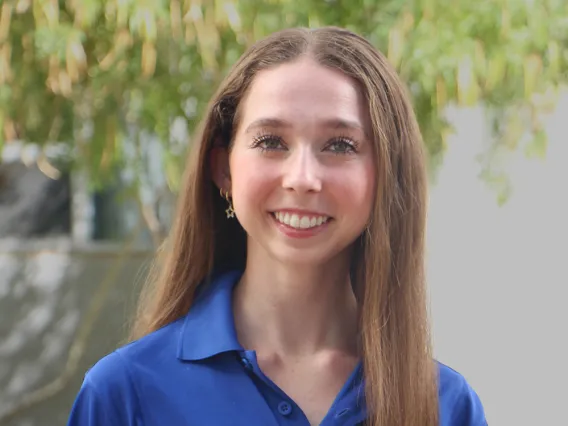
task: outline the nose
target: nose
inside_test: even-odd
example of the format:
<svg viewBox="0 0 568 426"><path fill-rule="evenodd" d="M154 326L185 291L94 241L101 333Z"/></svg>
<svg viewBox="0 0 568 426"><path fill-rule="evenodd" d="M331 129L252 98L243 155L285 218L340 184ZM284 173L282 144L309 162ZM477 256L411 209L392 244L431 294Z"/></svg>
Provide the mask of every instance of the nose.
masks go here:
<svg viewBox="0 0 568 426"><path fill-rule="evenodd" d="M302 149L297 149L290 155L286 161L282 184L285 189L295 191L300 193L319 192L322 188L322 182L320 170L320 165L317 158L309 147L305 147Z"/></svg>

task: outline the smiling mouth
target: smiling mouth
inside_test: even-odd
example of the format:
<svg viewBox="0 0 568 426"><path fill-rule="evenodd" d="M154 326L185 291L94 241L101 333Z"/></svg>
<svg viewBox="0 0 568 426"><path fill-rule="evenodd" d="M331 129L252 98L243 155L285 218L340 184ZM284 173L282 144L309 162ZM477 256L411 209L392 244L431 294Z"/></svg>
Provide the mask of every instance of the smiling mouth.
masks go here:
<svg viewBox="0 0 568 426"><path fill-rule="evenodd" d="M302 215L293 213L293 214L285 212L272 212L273 217L279 222L292 228L297 229L308 229L318 227L332 219L328 216Z"/></svg>

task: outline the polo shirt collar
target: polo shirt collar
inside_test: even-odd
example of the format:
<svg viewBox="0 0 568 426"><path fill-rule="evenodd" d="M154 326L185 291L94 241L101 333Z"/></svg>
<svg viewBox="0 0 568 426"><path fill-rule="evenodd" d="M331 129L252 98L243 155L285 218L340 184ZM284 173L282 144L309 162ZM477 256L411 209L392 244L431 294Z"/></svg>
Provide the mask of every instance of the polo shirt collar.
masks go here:
<svg viewBox="0 0 568 426"><path fill-rule="evenodd" d="M178 344L178 359L185 361L192 361L203 360L225 352L244 350L238 341L234 321L232 305L232 290L242 275L242 271L230 271L218 275L214 275L210 281L203 286L191 308L185 318Z"/></svg>

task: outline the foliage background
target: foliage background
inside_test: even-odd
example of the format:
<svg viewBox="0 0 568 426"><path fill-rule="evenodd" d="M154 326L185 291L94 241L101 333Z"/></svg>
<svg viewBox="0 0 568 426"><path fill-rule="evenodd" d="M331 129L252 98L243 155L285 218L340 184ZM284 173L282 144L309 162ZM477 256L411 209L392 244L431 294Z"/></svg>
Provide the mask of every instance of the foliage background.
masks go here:
<svg viewBox="0 0 568 426"><path fill-rule="evenodd" d="M172 130L174 126L191 136L209 97L230 66L253 41L282 27L334 25L347 27L365 36L387 55L409 86L427 146L433 178L447 148L447 137L451 130L443 116L448 105L483 105L495 124L494 140L480 159L480 175L497 189L500 202L506 200L510 187L498 161L509 151L522 150L530 157L542 157L546 151L546 136L538 116L555 103L559 87L568 80L568 4L563 0L495 0L483 2L432 0L113 0L3 0L0 21L0 145L17 139L47 147L55 142L64 143L67 162L88 171L90 183L101 188L116 178L115 169L131 165L136 175L133 186L143 180L141 134L155 135L162 145L161 158L169 190L176 191L190 137L177 137ZM40 157L41 168L55 177L62 166L48 152ZM134 144L134 154L126 156L125 143Z"/></svg>

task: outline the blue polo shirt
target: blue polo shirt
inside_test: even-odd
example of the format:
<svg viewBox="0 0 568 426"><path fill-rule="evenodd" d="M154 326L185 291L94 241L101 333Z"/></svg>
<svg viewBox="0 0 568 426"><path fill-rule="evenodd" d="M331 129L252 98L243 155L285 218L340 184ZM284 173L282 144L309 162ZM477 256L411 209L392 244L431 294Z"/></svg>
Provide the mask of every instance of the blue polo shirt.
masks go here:
<svg viewBox="0 0 568 426"><path fill-rule="evenodd" d="M307 418L296 403L263 374L258 365L255 351L244 349L237 340L232 311L232 291L240 276L240 272L230 272L219 275L201 292L187 315L165 327L119 349L100 360L87 374L71 411L68 426L285 426L310 426ZM480 399L461 375L439 362L439 401L441 426L487 426ZM344 385L320 426L354 426L364 421L367 415L363 396L364 380L360 364Z"/></svg>

